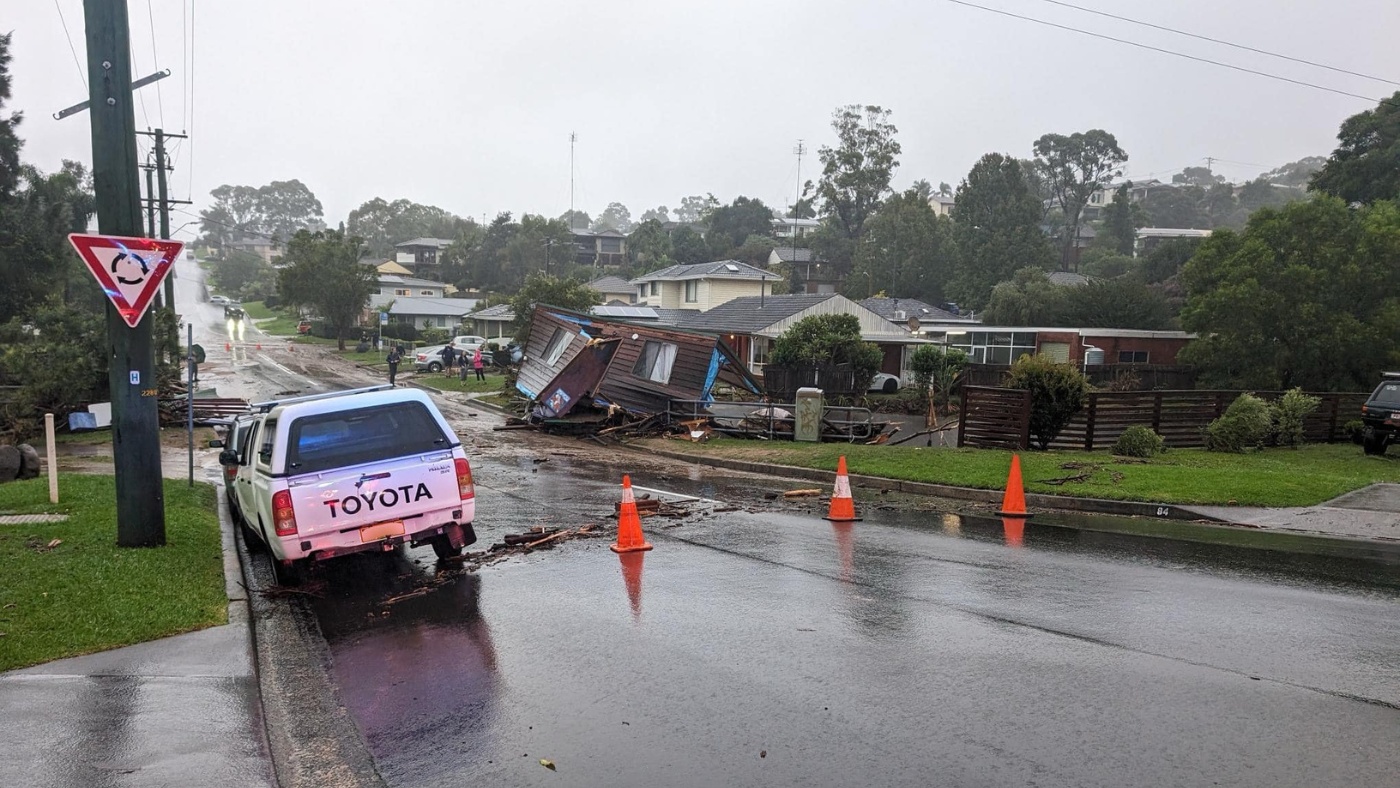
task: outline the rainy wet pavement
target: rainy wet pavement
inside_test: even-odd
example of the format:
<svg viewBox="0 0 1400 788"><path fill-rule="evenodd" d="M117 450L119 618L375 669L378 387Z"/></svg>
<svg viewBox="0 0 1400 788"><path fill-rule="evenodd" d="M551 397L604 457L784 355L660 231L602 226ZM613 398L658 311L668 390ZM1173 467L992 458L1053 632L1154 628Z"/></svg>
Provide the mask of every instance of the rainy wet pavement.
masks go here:
<svg viewBox="0 0 1400 788"><path fill-rule="evenodd" d="M472 572L448 573L425 595L384 603L433 576L429 551L354 557L325 565L326 597L313 604L332 653L332 676L388 783L399 786L488 785L892 785L1337 785L1393 783L1400 759L1392 744L1400 723L1400 568L1393 564L1232 548L1078 530L863 505L863 521L839 527L820 519L817 502L792 506L766 497L784 486L769 479L633 466L634 485L696 497L689 518L644 520L654 552L618 557L600 539L575 541ZM531 525L571 526L608 521L618 492L616 469L581 457L535 463L525 458L476 460L482 545Z"/></svg>

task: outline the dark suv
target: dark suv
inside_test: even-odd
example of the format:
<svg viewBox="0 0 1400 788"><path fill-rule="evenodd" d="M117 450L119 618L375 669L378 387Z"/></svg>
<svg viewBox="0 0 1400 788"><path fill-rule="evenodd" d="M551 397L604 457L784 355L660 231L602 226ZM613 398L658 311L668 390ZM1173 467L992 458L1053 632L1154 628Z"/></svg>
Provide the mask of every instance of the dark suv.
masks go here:
<svg viewBox="0 0 1400 788"><path fill-rule="evenodd" d="M1363 435L1363 446L1366 454L1383 455L1388 444L1396 442L1396 437L1400 432L1400 372L1389 372L1384 374L1384 380L1371 395L1362 407Z"/></svg>

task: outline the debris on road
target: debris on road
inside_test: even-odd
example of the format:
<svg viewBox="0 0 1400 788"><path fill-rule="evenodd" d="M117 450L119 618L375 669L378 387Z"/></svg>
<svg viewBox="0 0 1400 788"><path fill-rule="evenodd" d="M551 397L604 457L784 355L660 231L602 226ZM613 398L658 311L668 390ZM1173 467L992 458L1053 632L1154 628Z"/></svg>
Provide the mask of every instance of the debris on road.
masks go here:
<svg viewBox="0 0 1400 788"><path fill-rule="evenodd" d="M819 489L797 489L783 492L783 497L788 499L804 497L814 497L823 495L823 491Z"/></svg>

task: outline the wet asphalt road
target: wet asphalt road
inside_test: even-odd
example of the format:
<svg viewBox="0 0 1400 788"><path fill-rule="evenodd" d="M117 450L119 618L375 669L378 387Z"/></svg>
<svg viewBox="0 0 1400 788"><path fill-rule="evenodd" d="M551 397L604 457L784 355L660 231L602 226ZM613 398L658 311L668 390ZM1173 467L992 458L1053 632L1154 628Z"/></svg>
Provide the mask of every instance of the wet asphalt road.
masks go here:
<svg viewBox="0 0 1400 788"><path fill-rule="evenodd" d="M1043 516L1025 526L934 512L937 502L856 492L865 521L840 528L821 520L818 502L788 504L765 497L793 485L618 453L603 455L556 451L489 428L497 419L444 406L475 460L480 548L530 526L611 525L621 472L640 486L705 499L683 503L692 516L644 521L655 551L621 558L607 550L607 538L579 540L469 572L442 570L427 549L349 557L321 567L325 595L309 607L328 643L330 675L385 780L393 786L683 786L1168 785L1303 786L1400 785L1400 606L1400 566L1238 549L1060 528ZM221 349L221 313L204 304L202 316L220 395L256 397L323 388L272 347Z"/></svg>
<svg viewBox="0 0 1400 788"><path fill-rule="evenodd" d="M633 484L714 499L687 504L691 518L644 521L656 550L623 560L606 549L607 539L579 540L468 573L448 573L425 595L384 604L434 576L428 550L327 563L327 596L313 605L331 652L333 679L390 785L850 786L855 785L1191 785L1324 786L1400 784L1400 615L1400 567L1058 529L1033 522L1018 532L997 521L863 506L866 521L837 528L810 511L763 499L763 491L783 487L757 477L653 476L635 466ZM559 457L540 465L522 458L476 461L482 546L527 526L607 522L618 492L616 469Z"/></svg>

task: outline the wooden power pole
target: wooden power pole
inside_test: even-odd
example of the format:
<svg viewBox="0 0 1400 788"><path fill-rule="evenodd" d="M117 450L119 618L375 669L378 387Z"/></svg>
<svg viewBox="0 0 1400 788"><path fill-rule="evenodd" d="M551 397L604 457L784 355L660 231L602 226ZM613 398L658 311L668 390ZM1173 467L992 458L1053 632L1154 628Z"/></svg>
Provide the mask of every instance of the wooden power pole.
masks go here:
<svg viewBox="0 0 1400 788"><path fill-rule="evenodd" d="M112 402L112 427L116 490L117 544L124 547L158 546L165 544L165 517L159 434L152 314L148 311L136 328L128 328L110 303L105 306L109 343L109 384ZM105 235L142 236L141 205L132 88L127 0L84 0L93 156L92 165L99 232Z"/></svg>

